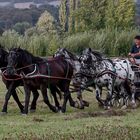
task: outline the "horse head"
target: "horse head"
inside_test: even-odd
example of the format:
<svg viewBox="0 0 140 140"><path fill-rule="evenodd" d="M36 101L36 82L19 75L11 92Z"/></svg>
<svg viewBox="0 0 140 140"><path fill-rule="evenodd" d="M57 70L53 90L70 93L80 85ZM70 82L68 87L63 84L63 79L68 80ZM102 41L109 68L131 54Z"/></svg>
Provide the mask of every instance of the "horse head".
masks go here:
<svg viewBox="0 0 140 140"><path fill-rule="evenodd" d="M65 49L63 48L58 48L54 55L54 57L62 56L65 57Z"/></svg>
<svg viewBox="0 0 140 140"><path fill-rule="evenodd" d="M84 71L86 72L84 73L89 73L94 74L98 72L96 71L100 71L98 70L103 68L101 62L103 61L103 57L102 54L96 51L94 51L90 48L86 48L85 51L84 49L80 58L81 66L81 70Z"/></svg>
<svg viewBox="0 0 140 140"><path fill-rule="evenodd" d="M16 69L19 68L32 64L33 61L32 58L33 57L32 54L31 54L27 51L23 49L19 48L12 48L9 52L8 58L7 73L9 75L14 75L16 73Z"/></svg>
<svg viewBox="0 0 140 140"><path fill-rule="evenodd" d="M78 56L75 55L69 51L65 48L59 48L54 55L54 57L56 57L60 56L65 57L63 58L67 60L65 61L67 61L73 66L74 72L75 73L77 73L80 69L80 62Z"/></svg>

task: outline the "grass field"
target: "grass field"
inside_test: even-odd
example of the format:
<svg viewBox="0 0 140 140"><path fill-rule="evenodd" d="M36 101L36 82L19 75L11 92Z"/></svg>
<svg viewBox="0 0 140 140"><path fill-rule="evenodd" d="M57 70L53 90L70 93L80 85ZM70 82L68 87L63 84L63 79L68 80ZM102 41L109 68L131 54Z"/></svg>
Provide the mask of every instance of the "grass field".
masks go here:
<svg viewBox="0 0 140 140"><path fill-rule="evenodd" d="M83 109L85 110L80 110L71 108L68 103L67 107L67 111L65 114L57 113L52 113L48 108L43 102L41 95L38 101L36 113L29 113L28 116L22 116L17 106L11 97L8 108L8 115L0 115L0 139L9 140L19 140L17 139L24 140L66 140L64 139L73 140L112 140L131 140L140 139L140 108L133 110L129 109L124 111L119 110L105 111L103 109L99 108L95 99L95 95L92 93L88 93L84 92L84 99L90 102L90 107ZM0 106L2 110L2 107L6 90L4 86L0 80ZM19 94L20 98L23 103L24 98L24 94ZM72 96L76 99L74 95Z"/></svg>

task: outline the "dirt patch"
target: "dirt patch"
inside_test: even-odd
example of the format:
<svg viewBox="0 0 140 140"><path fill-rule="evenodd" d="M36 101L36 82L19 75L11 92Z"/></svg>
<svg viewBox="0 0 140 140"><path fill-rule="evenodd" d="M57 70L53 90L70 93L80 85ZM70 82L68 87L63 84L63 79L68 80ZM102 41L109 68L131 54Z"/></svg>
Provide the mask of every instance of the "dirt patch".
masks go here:
<svg viewBox="0 0 140 140"><path fill-rule="evenodd" d="M108 111L103 111L91 112L87 112L77 113L73 116L68 116L64 119L67 120L69 120L82 118L95 117L104 117L119 116L124 116L128 113L126 112L131 112L131 110L106 110Z"/></svg>
<svg viewBox="0 0 140 140"><path fill-rule="evenodd" d="M33 121L38 122L43 122L45 120L35 117L34 116Z"/></svg>

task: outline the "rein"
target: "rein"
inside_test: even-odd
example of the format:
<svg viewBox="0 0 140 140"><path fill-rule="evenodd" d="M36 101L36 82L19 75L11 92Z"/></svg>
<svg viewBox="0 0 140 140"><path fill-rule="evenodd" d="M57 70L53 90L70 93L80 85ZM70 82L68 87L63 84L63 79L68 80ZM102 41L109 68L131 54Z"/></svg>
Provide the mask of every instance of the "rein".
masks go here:
<svg viewBox="0 0 140 140"><path fill-rule="evenodd" d="M98 78L106 74L110 74L123 80L126 80L130 82L130 81L126 79L128 78L123 78L120 76L119 76L110 70L105 70L100 73L96 74L91 74L91 75L84 73L76 73L78 74L76 75L81 74L88 77L94 78Z"/></svg>
<svg viewBox="0 0 140 140"><path fill-rule="evenodd" d="M22 73L23 74L16 74L12 76L16 76L18 78L7 78L6 75L6 70L1 73L1 74L5 80L10 81L15 81L25 79L41 78L56 79L68 80L71 81L71 80L69 77L68 79L66 74L66 77L52 76L50 76L50 71L49 67L48 70L49 68L48 75L44 75L39 73L39 71L37 74L33 75L37 69L37 65L36 64L33 64L26 66L15 70L17 71L22 70L29 67L34 66L35 66L35 70L34 68L33 72L26 74L26 75ZM67 72L68 74L68 69Z"/></svg>

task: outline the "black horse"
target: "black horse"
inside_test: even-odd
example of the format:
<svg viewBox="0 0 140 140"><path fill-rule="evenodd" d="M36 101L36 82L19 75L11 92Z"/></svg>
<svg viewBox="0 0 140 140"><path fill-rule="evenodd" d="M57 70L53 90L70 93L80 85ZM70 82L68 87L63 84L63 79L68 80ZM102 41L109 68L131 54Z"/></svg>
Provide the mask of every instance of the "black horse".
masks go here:
<svg viewBox="0 0 140 140"><path fill-rule="evenodd" d="M66 104L69 99L69 101L71 106L76 107L76 102L74 102L70 94L69 89L70 81L72 77L73 73L73 69L70 63L69 63L62 57L53 58L50 60L46 60L42 58L33 56L32 54L25 50L18 48L13 48L9 53L8 59L7 74L10 75L14 75L16 71L15 69L19 68L26 67L20 70L20 74L22 73L25 77L26 78L23 78L25 94L25 107L24 114L27 114L28 112L28 107L30 98L30 94L31 90L32 89L36 88L41 90L43 97L44 101L49 107L52 111L56 112L57 110L54 106L50 104L49 99L48 101L47 91L46 87L49 87L49 85L58 86L61 91L64 92L64 101L61 109L63 113L64 112L66 111ZM35 64L37 68L35 69L33 65L29 67L26 66L32 65L30 64ZM45 76L50 76L49 78L43 77ZM26 77L26 76L26 75L30 75L30 77ZM33 76L36 75L35 77Z"/></svg>
<svg viewBox="0 0 140 140"><path fill-rule="evenodd" d="M8 101L10 97L9 95L12 95L14 99L18 105L20 109L21 113L22 111L23 113L24 107L19 100L19 99L16 92L16 88L19 86L23 86L23 82L22 80L12 81L6 80L4 76L2 76L2 79L5 85L8 90L5 97L5 101L2 111L2 113L7 113L7 109ZM2 72L6 69L8 63L7 56L8 58L8 53L1 45L0 48L0 68ZM33 102L32 100L30 111L33 112L36 110L36 103L39 96L39 94L37 90L38 89L33 88L35 89L32 89L33 95ZM59 108L60 108L59 103L57 100L56 95L56 91L59 95L60 97L61 95L60 91L56 88L57 87L51 86L51 92L54 98L56 106Z"/></svg>

